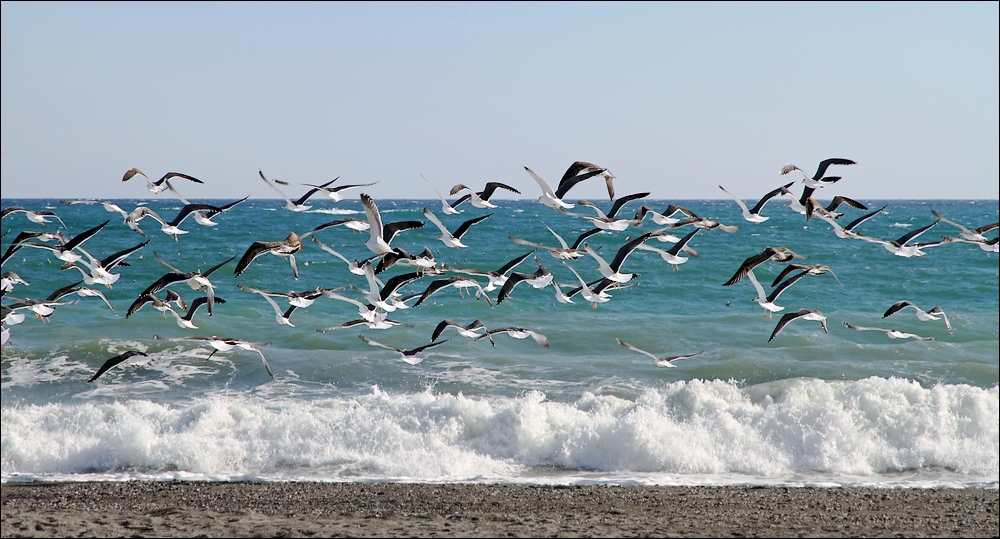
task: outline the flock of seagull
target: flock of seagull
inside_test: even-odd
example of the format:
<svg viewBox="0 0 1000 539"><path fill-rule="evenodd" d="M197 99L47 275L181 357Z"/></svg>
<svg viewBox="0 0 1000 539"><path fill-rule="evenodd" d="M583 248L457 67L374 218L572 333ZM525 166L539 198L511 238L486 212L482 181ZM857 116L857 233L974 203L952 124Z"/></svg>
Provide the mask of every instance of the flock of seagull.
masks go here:
<svg viewBox="0 0 1000 539"><path fill-rule="evenodd" d="M417 255L391 243L403 232L425 226L424 220L384 222L375 199L363 192L359 195L366 218L343 217L299 233L291 230L283 240L254 240L235 264L233 275L237 278L264 254L287 259L294 279L300 278L295 257L308 237L325 252L343 261L351 274L365 277L366 287L351 285L294 292L274 291L238 284L239 291L259 295L274 310L276 323L291 327L294 310L306 308L322 297L356 306L359 318L316 331L323 332L359 326L384 330L403 323L390 319L390 313L418 306L440 291L453 287L491 305L503 303L522 282L538 290L551 286L559 303L573 303L578 296L595 307L612 299L609 292L629 286L638 275L627 271L626 261L635 250L655 251L674 271L696 253L687 243L702 230L738 231L738 227L700 216L679 205L670 205L661 213L643 204L630 216L619 216L625 205L651 195L647 191L615 198L614 175L605 167L578 160L567 169L555 189L528 167L524 169L542 191L536 202L588 222L594 226L571 243L544 224L559 245L546 245L511 236L510 241L533 249L493 270L454 267L438 262L429 247ZM7 295L28 282L13 271L3 271L0 292L9 303L2 304L2 344L11 340L11 327L24 321L27 310L45 321L60 307L78 302L70 296L99 297L117 317L115 309L98 287L111 288L121 275L115 272L129 256L147 246L149 239L98 260L83 245L109 224L110 220L69 237L67 224L53 211L6 207L0 219L22 212L32 224L47 225L57 221L61 227L56 232L20 231L3 252L1 265L9 263L13 254L25 248L44 250L62 262L62 268L79 270L82 280L60 288L41 301ZM812 197L817 190L836 184L842 177L825 175L830 166L855 165L850 159L833 158L822 161L811 177L796 165L785 165L779 174L801 173L801 193L792 193L793 180L767 193L751 208L722 186L718 187L737 203L745 221L756 225L770 219L761 213L770 200L785 196L791 210L828 223L837 237L875 243L900 257L922 256L928 248L955 242L974 243L987 252L998 252L998 238L983 235L998 228L998 222L971 229L931 211L935 220L892 240L871 237L855 229L884 210L885 205L842 226L840 205L868 211L863 203L838 195L825 207ZM208 315L224 301L210 277L237 257L221 261L206 270L182 271L153 253L168 271L139 294L124 315L128 319L149 304L165 316L172 315L179 327L195 330L195 314L203 305ZM746 278L752 285L765 319L785 310L776 303L782 293L805 276L836 275L828 265L805 265L794 262L806 257L781 246L769 246L747 258L723 286L731 286ZM161 224L161 231L175 241L188 232L180 228L189 217L204 226L219 226L213 219L244 202L248 197L222 205L190 203L170 181L204 182L192 176L171 172L154 181L134 167L125 173L122 182L141 176L154 196L169 190L184 206L169 221L142 204L129 213L113 201L92 199L61 201L66 204L102 204L107 211L121 216L125 226L146 238L138 223L148 217ZM549 347L546 336L524 327L488 328L478 319L466 324L446 319L435 326L428 344L405 350L358 335L367 344L396 351L405 362L419 364L423 352L455 337L439 340L448 329L465 338L491 341L500 333L519 339L531 338L541 346ZM320 185L270 180L259 170L259 179L280 195L287 211L300 212L310 209L309 198L322 193L335 203L345 199L345 191L379 183L334 185L340 177ZM463 203L478 209L497 209L491 199L499 189L520 195L518 188L490 181L479 191L458 183L448 193L459 198L451 202L429 181L421 176L441 199L441 215L459 215ZM352 260L323 243L313 234L338 226L369 234L364 246L372 253L364 260ZM436 238L449 250L469 247L462 239L476 225L493 216L491 212L448 226L432 211L424 207L422 216L442 233ZM612 203L607 213L588 200L566 201L567 193L578 183L596 177L604 179ZM256 352L273 379L273 371L259 348L268 344L214 336L167 339L201 343L212 348L211 354L239 349ZM648 220L658 227L625 240L611 258L604 257L586 241L597 233L616 234L641 227ZM571 271L578 284L559 283L536 255L537 270L530 273L514 271L540 248ZM938 305L927 311L904 299L886 309L883 319L910 308L921 321L943 321L950 334L954 331L944 311ZM801 309L783 314L767 341L773 341L788 324L800 319L817 322L828 333L826 318L818 309ZM663 357L617 339L621 346L652 358L657 366L674 367L674 362L703 352ZM924 243L915 240L941 221L958 229L958 235ZM753 272L757 267L769 262L786 265L766 290ZM107 360L88 382L93 382L114 367L146 352L129 350ZM891 339L932 339L893 329L857 326L844 321L845 328L861 331L882 331ZM592 258L601 277L587 281L569 262ZM171 287L182 283L201 295L188 303ZM403 293L404 286L429 277L433 280L420 292ZM310 188L294 202L278 186ZM385 279L382 273L396 264L412 269ZM679 237L673 232L687 227L691 230ZM648 244L652 242L670 244L666 249Z"/></svg>

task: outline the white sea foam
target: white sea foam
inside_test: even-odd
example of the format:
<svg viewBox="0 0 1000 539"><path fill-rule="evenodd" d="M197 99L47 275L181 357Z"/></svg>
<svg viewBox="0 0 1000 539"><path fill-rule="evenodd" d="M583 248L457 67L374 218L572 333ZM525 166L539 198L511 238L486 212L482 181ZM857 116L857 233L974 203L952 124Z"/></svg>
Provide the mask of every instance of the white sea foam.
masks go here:
<svg viewBox="0 0 1000 539"><path fill-rule="evenodd" d="M317 208L315 209L307 210L306 214L307 213L317 213L335 215L341 215L358 214L363 212L355 210L343 208Z"/></svg>
<svg viewBox="0 0 1000 539"><path fill-rule="evenodd" d="M943 385L927 388L903 379L872 378L851 382L792 379L743 388L733 382L691 380L648 390L636 400L586 393L572 403L550 402L537 390L516 398L477 398L429 392L392 395L377 389L362 397L277 401L239 394L224 394L175 406L140 400L4 406L2 413L2 479L87 477L92 479L189 477L214 480L240 478L306 478L324 480L500 481L644 484L863 484L916 486L951 484L995 486L998 480L1000 432L998 388L985 389L962 385Z"/></svg>

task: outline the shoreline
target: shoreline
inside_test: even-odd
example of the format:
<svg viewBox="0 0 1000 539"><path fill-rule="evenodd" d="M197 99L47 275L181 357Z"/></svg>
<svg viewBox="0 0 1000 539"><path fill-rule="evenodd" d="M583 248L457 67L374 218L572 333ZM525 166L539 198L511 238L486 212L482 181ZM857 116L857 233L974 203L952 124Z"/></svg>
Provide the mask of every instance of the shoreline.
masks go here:
<svg viewBox="0 0 1000 539"><path fill-rule="evenodd" d="M104 536L147 535L168 537L189 536L415 536L667 536L914 536L991 537L999 533L1000 491L993 489L948 489L843 487L829 488L796 487L558 486L491 484L360 483L291 482L287 483L227 483L172 481L134 481L126 482L42 483L4 483L2 490L2 536L7 537Z"/></svg>

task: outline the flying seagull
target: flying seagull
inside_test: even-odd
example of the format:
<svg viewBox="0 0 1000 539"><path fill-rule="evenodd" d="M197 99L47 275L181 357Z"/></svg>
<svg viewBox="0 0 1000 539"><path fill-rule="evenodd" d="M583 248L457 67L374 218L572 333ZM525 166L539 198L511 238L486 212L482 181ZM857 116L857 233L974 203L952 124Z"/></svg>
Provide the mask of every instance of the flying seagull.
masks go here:
<svg viewBox="0 0 1000 539"><path fill-rule="evenodd" d="M791 186L794 181L769 192L762 197L755 205L752 209L749 209L743 201L732 194L720 185L719 188L735 200L741 209L744 219L749 222L757 224L761 223L769 219L769 217L760 215L760 212L768 201L782 193L782 189L786 189Z"/></svg>
<svg viewBox="0 0 1000 539"><path fill-rule="evenodd" d="M558 198L562 198L568 190L578 182L596 175L601 175L605 180L609 197L610 199L614 199L614 188L613 181L615 177L607 168L596 165L592 163L581 161L576 161L566 170L559 183L557 190Z"/></svg>
<svg viewBox="0 0 1000 539"><path fill-rule="evenodd" d="M912 338L916 340L933 340L933 337L924 337L911 333L903 332L893 329L856 326L845 321L844 324L846 328L862 331L880 331L885 333L889 337L893 339L903 339Z"/></svg>
<svg viewBox="0 0 1000 539"><path fill-rule="evenodd" d="M123 176L122 183L138 175L143 177L146 181L148 190L154 194L159 194L168 189L168 180L175 178L180 178L197 183L205 183L200 180L189 175L175 172L169 172L156 181L151 181L148 176L136 168L130 168Z"/></svg>
<svg viewBox="0 0 1000 539"><path fill-rule="evenodd" d="M286 202L284 208L294 212L300 212L308 210L313 207L304 203L317 192L334 182L336 179L311 189L294 202L271 182L273 181L267 179L259 169L259 175L266 185L277 192Z"/></svg>
<svg viewBox="0 0 1000 539"><path fill-rule="evenodd" d="M437 238L443 242L446 246L454 248L464 248L468 246L461 241L462 236L467 232L470 227L484 220L493 214L488 214L464 221L452 234L443 224L426 206L423 210L425 216L442 231L442 235Z"/></svg>
<svg viewBox="0 0 1000 539"><path fill-rule="evenodd" d="M545 348L549 348L549 342L546 336L538 332L520 327L507 327L488 331L485 335L477 337L475 341L484 338L489 338L492 342L492 336L497 334L504 333L511 337L518 339L524 339L531 337L536 343Z"/></svg>
<svg viewBox="0 0 1000 539"><path fill-rule="evenodd" d="M801 168L792 164L786 165L780 170L779 174L784 175L793 171L799 171L804 177L803 182L807 187L814 188L819 188L833 182L829 181L823 176L830 165L853 165L857 163L853 160L842 158L830 158L824 160L819 163L816 173L810 178Z"/></svg>
<svg viewBox="0 0 1000 539"><path fill-rule="evenodd" d="M566 181L565 185L561 182L558 190L553 190L549 184L530 169L528 167L524 167L528 173L538 184L542 191L542 195L535 201L559 211L563 211L574 207L574 205L563 201L562 198L569 189L578 182L601 173L601 171L597 170L586 172L572 178Z"/></svg>
<svg viewBox="0 0 1000 539"><path fill-rule="evenodd" d="M401 359L412 365L416 365L424 359L416 356L427 349L443 344L451 338L442 341L438 341L410 349L402 349L379 343L364 336L359 333L359 338L370 345L393 350L401 354Z"/></svg>
<svg viewBox="0 0 1000 539"><path fill-rule="evenodd" d="M782 316L767 342L771 342L775 337L786 325L792 321L800 318L806 320L820 321L823 331L829 333L826 322L826 318L819 310L803 309L796 311L787 313Z"/></svg>
<svg viewBox="0 0 1000 539"><path fill-rule="evenodd" d="M148 357L148 353L132 350L130 350L106 360L99 369L88 381L88 383L93 382L110 369L124 362L134 356L139 356Z"/></svg>
<svg viewBox="0 0 1000 539"><path fill-rule="evenodd" d="M673 361L680 359L684 359L696 356L704 352L699 352L692 354L664 357L659 357L654 354L636 347L617 338L616 341L622 346L631 350L645 355L653 359L656 365L669 368L677 366L673 364Z"/></svg>
<svg viewBox="0 0 1000 539"><path fill-rule="evenodd" d="M946 327L950 334L953 335L953 329L944 311L938 305L928 311L924 311L908 300L903 300L891 305L883 315L883 319L888 317L906 308L913 308L918 319L922 321L935 321L943 319Z"/></svg>
<svg viewBox="0 0 1000 539"><path fill-rule="evenodd" d="M473 191L472 188L460 183L451 188L450 195L455 195L464 190L468 190L470 192L457 200L451 206L454 208L467 201L471 203L475 208L490 209L499 207L488 201L499 187L517 194L522 194L517 189L505 184L498 182L488 182L483 190L478 192Z"/></svg>
<svg viewBox="0 0 1000 539"><path fill-rule="evenodd" d="M336 182L340 176L331 181L321 185L302 183L296 183L279 180L274 180L274 183L287 186L294 185L310 187L323 192L334 202L339 202L345 198L339 193L346 189L365 187L377 184L377 181L372 183L360 184L343 185L332 187L327 187L331 183ZM310 196L315 193L310 191L306 196Z"/></svg>
<svg viewBox="0 0 1000 539"><path fill-rule="evenodd" d="M787 248L779 246L768 246L762 252L745 259L737 271L723 286L730 286L738 282L753 269L764 262L770 260L781 263L786 263L790 262L794 259L804 259L805 257L797 254Z"/></svg>

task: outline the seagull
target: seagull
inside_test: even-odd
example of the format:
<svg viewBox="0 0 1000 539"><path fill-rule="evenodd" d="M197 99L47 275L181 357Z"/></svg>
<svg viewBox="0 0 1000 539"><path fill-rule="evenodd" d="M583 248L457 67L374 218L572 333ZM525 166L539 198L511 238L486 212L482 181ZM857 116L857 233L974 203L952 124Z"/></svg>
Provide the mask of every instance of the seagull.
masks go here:
<svg viewBox="0 0 1000 539"><path fill-rule="evenodd" d="M17 245L45 249L51 251L56 257L65 262L75 262L82 259L82 255L72 251L75 249L82 249L81 245L86 241L92 237L111 221L107 219L105 222L92 228L78 234L69 240L59 245L54 246L50 246L43 243L29 242L24 241Z"/></svg>
<svg viewBox="0 0 1000 539"><path fill-rule="evenodd" d="M906 308L913 308L918 319L922 321L935 321L943 319L946 327L950 334L953 335L953 329L944 311L938 306L933 307L930 311L924 311L911 302L906 300L902 300L890 306L883 315L883 319L896 313Z"/></svg>
<svg viewBox="0 0 1000 539"><path fill-rule="evenodd" d="M300 212L308 210L313 207L309 205L304 204L311 196L336 180L336 179L311 189L294 202L263 175L262 171L259 170L259 175L265 184L277 192L286 202L284 208L294 212Z"/></svg>
<svg viewBox="0 0 1000 539"><path fill-rule="evenodd" d="M375 268L374 272L376 276L397 263L402 265L416 267L418 271L427 272L434 272L437 265L433 252L426 246L420 254L416 255L412 254L401 248L394 248L393 252L383 255Z"/></svg>
<svg viewBox="0 0 1000 539"><path fill-rule="evenodd" d="M793 271L800 270L806 271L810 275L818 276L828 272L835 277L838 283L843 287L843 286L839 279L829 266L824 264L808 265L788 264L778 275L771 284L772 287L776 286L784 277Z"/></svg>
<svg viewBox="0 0 1000 539"><path fill-rule="evenodd" d="M373 199L365 193L361 193L360 197L370 226L370 239L364 244L367 248L377 255L383 255L392 251L388 241L383 238L383 227L381 217L378 209Z"/></svg>
<svg viewBox="0 0 1000 539"><path fill-rule="evenodd" d="M571 182L566 184L565 190L561 181L559 191L554 191L545 181L530 169L528 167L524 167L529 174L538 184L542 190L542 194L536 201L552 208L558 211L563 211L574 207L574 204L566 203L562 199L568 189L580 181L601 173L601 171L589 171L573 178Z"/></svg>
<svg viewBox="0 0 1000 539"><path fill-rule="evenodd" d="M184 337L168 339L174 341L187 340L204 342L213 347L213 350L206 359L210 359L217 352L228 352L237 347L243 350L256 352L261 357L263 364L269 375L273 379L274 375L265 357L258 347L270 345L270 342L262 343L253 343L240 339L213 337ZM163 339L159 335L153 335L157 339Z"/></svg>
<svg viewBox="0 0 1000 539"><path fill-rule="evenodd" d="M561 303L566 304L574 303L570 296L564 293L563 292L560 284L553 279L552 285L555 290L555 297L557 301Z"/></svg>
<svg viewBox="0 0 1000 539"><path fill-rule="evenodd" d="M148 294L153 294L160 291L169 286L180 283L186 283L191 289L205 292L209 302L208 309L210 314L214 304L214 286L209 279L210 275L233 260L235 256L231 257L224 261L211 267L203 272L199 269L192 272L183 272L167 263L154 251L154 257L171 271L165 274L149 286L139 295L139 299Z"/></svg>
<svg viewBox="0 0 1000 539"><path fill-rule="evenodd" d="M283 311L281 309L275 301L265 292L254 288L245 287L241 285L236 285L242 290L257 293L267 300L274 310L275 312L275 318L278 323L283 326L295 327L290 321L290 316L297 307L296 305L290 305L287 310Z"/></svg>
<svg viewBox="0 0 1000 539"><path fill-rule="evenodd" d="M730 286L738 282L754 268L766 261L770 260L781 263L786 263L790 262L794 259L804 259L805 257L797 254L787 248L778 246L776 247L768 246L760 253L746 258L737 271L723 286Z"/></svg>
<svg viewBox="0 0 1000 539"><path fill-rule="evenodd" d="M385 311L378 311L376 305L372 304L366 304L360 301L341 295L330 289L325 289L321 292L325 297L349 303L358 307L358 311L363 320L370 322L376 322L380 316L384 319Z"/></svg>
<svg viewBox="0 0 1000 539"><path fill-rule="evenodd" d="M88 381L88 383L93 382L107 371L112 368L124 362L134 356L139 356L148 357L148 353L133 350L129 350L105 361L96 373Z"/></svg>
<svg viewBox="0 0 1000 539"><path fill-rule="evenodd" d="M656 224L662 226L675 224L681 221L680 219L672 217L677 213L681 213L689 217L694 216L694 214L685 208L673 204L669 204L662 214L645 205L640 207L640 210L645 209L645 213L649 215L652 221Z"/></svg>
<svg viewBox="0 0 1000 539"><path fill-rule="evenodd" d="M291 305L301 308L306 308L312 305L317 298L323 295L323 288L318 286L314 289L298 292L292 291L286 292L261 290L256 288L245 286L237 283L237 287L245 291L268 295L269 296L279 296L286 297Z"/></svg>
<svg viewBox="0 0 1000 539"><path fill-rule="evenodd" d="M76 304L78 300L64 302L45 300L35 300L28 298L27 299L19 300L15 303L2 306L3 315L2 318L3 323L9 326L18 324L24 321L25 316L15 311L27 309L35 313L36 317L42 319L44 323L51 314L55 312L55 307Z"/></svg>
<svg viewBox="0 0 1000 539"><path fill-rule="evenodd" d="M677 367L672 362L679 359L684 359L696 356L704 352L699 352L692 354L664 357L657 356L649 352L636 347L617 338L615 339L620 345L633 351L638 352L652 358L657 366L670 368L671 367Z"/></svg>
<svg viewBox="0 0 1000 539"><path fill-rule="evenodd" d="M564 262L564 265L577 277L582 285L578 288L565 295L570 298L577 293L581 294L587 302L591 303L595 309L598 303L604 303L610 301L611 296L605 292L603 288L599 290L592 289L590 283L585 282L581 276L574 269ZM603 278L595 283L613 282L609 279Z"/></svg>
<svg viewBox="0 0 1000 539"><path fill-rule="evenodd" d="M301 183L295 183L277 180L273 182L282 185L294 185L310 187L323 192L335 203L345 199L340 194L341 191L353 188L365 187L374 185L378 183L377 181L372 183L360 184L344 185L333 187L325 187L338 180L339 176L332 181L322 185L318 185ZM307 196L311 196L314 192L310 192ZM299 203L304 202L301 198Z"/></svg>
<svg viewBox="0 0 1000 539"><path fill-rule="evenodd" d="M450 232L432 212L425 207L423 210L424 215L442 231L442 235L437 238L443 242L446 246L454 248L464 248L468 246L461 242L461 238L468 230L472 226L484 220L492 215L492 213L481 216L465 221L456 229L454 233Z"/></svg>
<svg viewBox="0 0 1000 539"><path fill-rule="evenodd" d="M607 214L603 213L597 206L590 202L585 200L579 200L576 205L587 206L593 208L597 212L597 216L580 216L586 219L599 229L619 232L624 230L631 226L638 226L647 212L640 208L636 218L630 219L622 219L616 217L618 212L623 206L629 202L643 198L649 195L649 192L628 195L615 200L611 208Z"/></svg>
<svg viewBox="0 0 1000 539"><path fill-rule="evenodd" d="M205 204L192 206L192 215L197 223L207 227L217 226L219 224L210 219L215 215L226 212L236 206L246 201L249 197L249 195L241 199L219 206ZM188 205L193 204L186 199L167 181L166 183L168 187L183 204ZM136 226L132 229L141 233ZM104 208L108 209L107 203Z"/></svg>
<svg viewBox="0 0 1000 539"><path fill-rule="evenodd" d="M924 254L917 245L906 245L911 241L931 228L940 221L936 220L934 222L909 232L895 240L884 240L868 236L858 235L857 237L862 240L881 245L888 251L895 255L907 258L915 256L920 256Z"/></svg>
<svg viewBox="0 0 1000 539"><path fill-rule="evenodd" d="M66 239L61 232L51 233L47 232L25 231L21 231L12 241L0 259L0 265L4 264L9 259L11 255L21 249L21 243L31 239L45 243L58 239L61 243L65 243Z"/></svg>
<svg viewBox="0 0 1000 539"><path fill-rule="evenodd" d="M242 274L251 263L260 256L269 253L274 255L288 258L293 271L293 275L298 281L298 272L294 254L301 250L302 244L300 236L294 232L290 232L285 240L268 242L256 241L246 250L237 265L234 271L234 276L238 276Z"/></svg>
<svg viewBox="0 0 1000 539"><path fill-rule="evenodd" d="M844 324L846 328L862 331L880 331L885 333L889 337L893 339L904 339L911 338L923 341L930 340L934 340L933 337L924 337L911 333L903 332L892 329L856 326L845 321Z"/></svg>
<svg viewBox="0 0 1000 539"><path fill-rule="evenodd" d="M646 241L652 236L653 232L648 232L630 241L618 250L613 261L609 264L601 257L586 243L584 243L584 250L597 261L599 265L599 270L604 277L613 281L621 283L627 282L632 279L632 274L626 274L620 273L621 266L629 255L640 245Z"/></svg>
<svg viewBox="0 0 1000 539"><path fill-rule="evenodd" d="M4 272L0 278L0 290L4 294L13 291L14 285L18 285L22 284L26 286L30 286L30 284L14 272Z"/></svg>
<svg viewBox="0 0 1000 539"><path fill-rule="evenodd" d="M381 308L387 312L392 312L398 308L389 302L399 288L422 277L421 273L415 272L407 273L394 276L387 281L384 286L380 287L374 275L374 271L370 263L366 263L364 267L366 278L369 284L369 290L365 299L371 304Z"/></svg>
<svg viewBox="0 0 1000 539"><path fill-rule="evenodd" d="M952 237L942 236L943 240L947 240L949 242L959 242L976 244L981 250L995 253L1000 252L1000 245L997 244L1000 237L995 237L984 242L982 241L972 241L959 237Z"/></svg>
<svg viewBox="0 0 1000 539"><path fill-rule="evenodd" d="M110 273L112 269L123 263L126 258L143 247L148 244L150 240L145 241L132 247L118 251L101 260L96 260L87 251L81 250L86 256L87 260L82 259L77 261L85 266L90 273L89 274L82 268L73 263L68 262L63 265L62 269L75 268L81 272L84 282L89 285L98 284L103 284L109 288L120 278L120 274L114 274Z"/></svg>
<svg viewBox="0 0 1000 539"><path fill-rule="evenodd" d="M835 196L825 208L818 202L811 197L807 198L805 207L807 220L810 220L814 213L820 216L824 215L833 219L838 219L844 215L835 211L842 203L852 207L864 210L869 209L863 204L847 197L839 196Z"/></svg>
<svg viewBox="0 0 1000 539"><path fill-rule="evenodd" d="M46 217L52 217L59 221L63 228L67 228L65 224L60 217L53 212L48 210L42 211L37 211L28 210L22 207L14 206L10 206L0 211L0 219L12 214L23 212L30 221L39 224L45 225L51 222Z"/></svg>
<svg viewBox="0 0 1000 539"><path fill-rule="evenodd" d="M448 269L453 272L486 277L490 280L487 287L484 287L484 291L490 292L504 285L508 280L507 274L530 256L535 251L533 250L516 257L507 262L497 270L486 272L475 270L450 267Z"/></svg>
<svg viewBox="0 0 1000 539"><path fill-rule="evenodd" d="M492 302L487 294L479 283L473 279L465 277L455 276L434 280L429 285L414 304L414 306L418 306L432 295L441 290L450 286L457 288L461 291L473 287L477 288L476 297L477 301L481 297L485 297L486 301L492 306Z"/></svg>
<svg viewBox="0 0 1000 539"><path fill-rule="evenodd" d="M696 228L678 241L669 249L665 250L643 244L638 245L636 249L646 250L656 252L668 263L670 264L673 270L677 270L679 265L685 263L689 258L678 254L701 228Z"/></svg>
<svg viewBox="0 0 1000 539"><path fill-rule="evenodd" d="M513 290L522 281L527 283L538 289L542 289L552 283L553 279L553 275L539 263L536 272L529 274L525 273L515 272L509 277L503 285L497 297L497 304L500 304Z"/></svg>
<svg viewBox="0 0 1000 539"><path fill-rule="evenodd" d="M452 215L462 213L462 211L455 208L457 204L453 205L447 202L447 201L440 191L438 191L434 185L421 174L421 178L430 186L440 198L442 203L442 213L448 215Z"/></svg>
<svg viewBox="0 0 1000 539"><path fill-rule="evenodd" d="M393 350L401 354L401 359L406 362L412 365L418 364L423 360L416 355L429 348L434 347L447 342L451 338L441 341L432 342L428 344L411 349L402 349L382 344L368 338L363 335L359 334L359 338L370 345Z"/></svg>
<svg viewBox="0 0 1000 539"><path fill-rule="evenodd" d="M559 183L557 191L563 191L558 195L561 199L567 190L580 181L598 174L605 178L608 193L610 199L614 199L614 190L613 181L615 177L607 168L596 165L592 163L581 161L576 161L566 170Z"/></svg>
<svg viewBox="0 0 1000 539"><path fill-rule="evenodd" d="M137 168L131 168L123 175L122 182L127 181L135 176L141 176L146 179L148 190L155 195L159 194L168 189L167 182L171 179L176 177L188 180L197 183L205 183L200 180L191 176L185 174L173 172L169 172L163 176L158 180L154 182Z"/></svg>
<svg viewBox="0 0 1000 539"><path fill-rule="evenodd" d="M170 310L169 304L173 301L181 310L187 310L187 306L179 294L172 290L166 290L166 299L161 300L152 293L147 293L139 296L132 304L129 308L126 314L126 319L128 318L148 303L152 304L154 308L162 312L165 318L168 310Z"/></svg>
<svg viewBox="0 0 1000 539"><path fill-rule="evenodd" d="M786 165L780 170L779 174L784 175L793 171L799 171L804 177L803 182L807 187L814 188L821 188L837 180L829 181L833 178L824 178L827 168L832 165L853 165L857 163L853 160L842 158L829 158L820 162L814 176L810 177L800 168L792 164Z"/></svg>
<svg viewBox="0 0 1000 539"><path fill-rule="evenodd" d="M785 308L774 304L774 303L781 293L810 272L804 271L794 275L778 285L768 296L756 278L752 270L750 270L745 274L750 280L757 292L757 296L752 300L757 302L765 311L765 318L767 318L774 312L779 312Z"/></svg>
<svg viewBox="0 0 1000 539"><path fill-rule="evenodd" d="M323 333L339 329L349 328L361 325L366 325L369 329L384 330L399 325L408 325L387 318L385 312L379 312L372 320L360 319L352 320L332 327L317 329L317 332Z"/></svg>
<svg viewBox="0 0 1000 539"><path fill-rule="evenodd" d="M586 251L578 248L580 244L585 239L602 231L598 228L592 229L579 236L572 246L568 245L564 239L547 225L543 225L556 237L561 246L559 248L547 246L511 236L507 239L517 244L539 248L547 250L554 258L565 260L574 260L585 254Z"/></svg>
<svg viewBox="0 0 1000 539"><path fill-rule="evenodd" d="M535 331L519 327L509 327L487 331L484 335L474 338L477 340L489 337L492 343L492 335L503 333L517 339L524 339L530 337L538 344L543 347L549 348L549 342L546 336Z"/></svg>
<svg viewBox="0 0 1000 539"><path fill-rule="evenodd" d="M364 275L364 270L361 263L355 259L353 262L349 260L341 254L318 240L314 235L312 239L321 249L337 257L348 264L349 271L356 275Z"/></svg>
<svg viewBox="0 0 1000 539"><path fill-rule="evenodd" d="M853 229L885 209L887 205L875 211L862 216L845 226L840 226L833 218L820 214L818 216L829 223L833 228L835 234L842 239L861 239L862 234L854 232Z"/></svg>
<svg viewBox="0 0 1000 539"><path fill-rule="evenodd" d="M825 333L829 333L826 322L826 318L819 310L802 309L797 311L784 314L779 321L767 342L771 342L780 331L789 323L794 320L801 318L805 320L811 320L820 322Z"/></svg>
<svg viewBox="0 0 1000 539"><path fill-rule="evenodd" d="M83 281L77 281L77 282L58 289L49 295L46 299L48 301L57 301L68 295L76 294L81 297L98 297L102 299L116 317L118 316L115 310L103 293L98 290L93 289L82 286Z"/></svg>
<svg viewBox="0 0 1000 539"><path fill-rule="evenodd" d="M138 223L146 217L151 217L161 223L161 231L166 234L171 236L176 242L180 234L187 234L188 232L179 228L180 224L190 216L198 212L205 211L214 215L225 211L218 207L206 204L185 204L174 218L168 222L147 206L140 206L128 215L125 222L131 229L144 236L146 235L138 228ZM208 220L212 225L218 224Z"/></svg>
<svg viewBox="0 0 1000 539"><path fill-rule="evenodd" d="M960 224L943 217L935 211L931 209L931 213L938 219L944 222L960 229L960 237L971 242L980 242L984 243L989 241L983 234L1000 227L1000 222L996 222L971 230Z"/></svg>
<svg viewBox="0 0 1000 539"><path fill-rule="evenodd" d="M456 207L464 202L469 201L474 207L484 209L491 209L499 207L489 202L496 189L501 188L517 194L522 194L518 190L508 185L498 182L488 182L483 190L478 192L473 191L472 188L460 183L452 187L450 194L453 196L464 190L468 190L469 193L458 199L451 207Z"/></svg>
<svg viewBox="0 0 1000 539"><path fill-rule="evenodd" d="M770 218L759 214L767 202L776 196L782 193L782 189L786 189L791 186L794 182L792 182L769 192L762 197L755 205L752 209L749 209L743 201L732 194L720 185L719 188L735 200L741 209L744 219L749 222L757 224L762 223Z"/></svg>
<svg viewBox="0 0 1000 539"><path fill-rule="evenodd" d="M167 310L174 315L178 326L185 329L199 329L194 324L192 320L194 315L199 308L209 302L209 298L202 296L192 301L188 310L184 316L179 315L179 314L167 305ZM214 303L223 304L226 302L222 297L214 297ZM211 316L211 311L208 315Z"/></svg>
<svg viewBox="0 0 1000 539"><path fill-rule="evenodd" d="M445 319L438 324L433 331L431 340L436 341L443 331L449 327L453 327L457 330L459 335L473 339L484 336L490 339L491 344L495 347L495 343L489 333L487 329L480 320L476 319L471 323L467 325L460 324L451 320ZM476 332L481 329L487 332L484 335Z"/></svg>
<svg viewBox="0 0 1000 539"><path fill-rule="evenodd" d="M693 212L681 206L670 204L663 216L669 216L680 212L688 217L682 220L676 220L672 223L667 223L666 226L670 228L677 228L690 224L698 228L712 229L717 228L729 233L736 233L740 227L732 225L726 225L715 220L698 216ZM660 224L655 215L652 216L654 223Z"/></svg>

